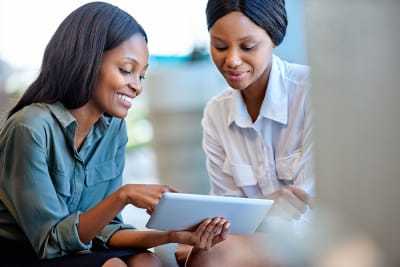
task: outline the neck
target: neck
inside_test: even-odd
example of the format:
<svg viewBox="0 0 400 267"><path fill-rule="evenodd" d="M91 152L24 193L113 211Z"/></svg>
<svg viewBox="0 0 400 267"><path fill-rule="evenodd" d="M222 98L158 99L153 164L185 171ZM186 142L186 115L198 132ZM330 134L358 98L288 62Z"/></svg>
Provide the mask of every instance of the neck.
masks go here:
<svg viewBox="0 0 400 267"><path fill-rule="evenodd" d="M261 107L264 100L268 84L269 76L271 69L269 65L265 71L258 80L245 89L241 91L246 107L253 122L255 122L260 112Z"/></svg>
<svg viewBox="0 0 400 267"><path fill-rule="evenodd" d="M88 134L93 125L98 121L102 114L97 110L99 109L95 109L91 103L92 102L89 102L83 106L79 108L70 110L71 113L75 118L77 122L77 127L75 133L74 142L74 146L77 150L79 148Z"/></svg>

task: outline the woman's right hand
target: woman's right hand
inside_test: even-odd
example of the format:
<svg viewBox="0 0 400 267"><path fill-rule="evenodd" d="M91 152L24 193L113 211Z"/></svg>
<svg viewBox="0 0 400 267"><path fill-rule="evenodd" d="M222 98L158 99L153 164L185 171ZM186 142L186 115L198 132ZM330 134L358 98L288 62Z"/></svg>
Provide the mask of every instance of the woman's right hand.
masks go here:
<svg viewBox="0 0 400 267"><path fill-rule="evenodd" d="M166 192L177 192L177 190L171 187L166 185L148 184L127 184L120 188L123 201L127 204L131 204L139 208L146 209L149 214L153 212L155 207L158 203L162 196Z"/></svg>
<svg viewBox="0 0 400 267"><path fill-rule="evenodd" d="M191 232L190 230L184 231L176 231L170 232L170 238L171 242L176 243L191 245L196 249L202 249L207 250L226 239L229 230L230 224L227 220L222 218L217 217L212 219L206 219L195 228Z"/></svg>

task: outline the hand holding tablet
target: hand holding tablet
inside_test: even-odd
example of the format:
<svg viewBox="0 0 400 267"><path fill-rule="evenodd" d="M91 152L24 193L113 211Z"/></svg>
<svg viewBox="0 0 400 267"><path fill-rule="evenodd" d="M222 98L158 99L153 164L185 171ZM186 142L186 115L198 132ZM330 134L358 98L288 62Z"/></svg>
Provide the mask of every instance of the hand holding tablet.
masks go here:
<svg viewBox="0 0 400 267"><path fill-rule="evenodd" d="M206 219L220 217L226 219L230 224L230 233L235 234L252 234L264 218L274 201L263 199L256 199L233 197L187 194L165 192L162 197L151 216L146 226L149 228L170 231L177 231L190 229L198 225Z"/></svg>
<svg viewBox="0 0 400 267"><path fill-rule="evenodd" d="M203 221L197 226L187 230L179 231L169 231L169 242L176 243L184 244L192 246L197 249L209 249L219 243L225 240L229 231L229 227L230 223L226 220L222 218L217 217L212 219L207 219Z"/></svg>

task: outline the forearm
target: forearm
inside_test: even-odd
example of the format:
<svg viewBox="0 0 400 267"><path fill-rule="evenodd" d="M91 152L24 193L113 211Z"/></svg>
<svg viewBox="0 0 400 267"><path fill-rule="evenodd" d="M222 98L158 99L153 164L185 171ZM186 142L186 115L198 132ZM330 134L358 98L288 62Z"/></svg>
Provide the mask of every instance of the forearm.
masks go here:
<svg viewBox="0 0 400 267"><path fill-rule="evenodd" d="M78 228L79 237L82 242L86 243L93 239L107 224L109 224L124 207L126 204L126 198L123 193L122 189L120 189L110 195L97 205L89 210L85 212L80 214Z"/></svg>
<svg viewBox="0 0 400 267"><path fill-rule="evenodd" d="M108 246L113 247L130 247L145 248L145 249L154 247L168 243L174 243L179 241L175 238L171 232L149 231L141 231L131 230L125 229L127 230L122 230L115 232L108 242Z"/></svg>

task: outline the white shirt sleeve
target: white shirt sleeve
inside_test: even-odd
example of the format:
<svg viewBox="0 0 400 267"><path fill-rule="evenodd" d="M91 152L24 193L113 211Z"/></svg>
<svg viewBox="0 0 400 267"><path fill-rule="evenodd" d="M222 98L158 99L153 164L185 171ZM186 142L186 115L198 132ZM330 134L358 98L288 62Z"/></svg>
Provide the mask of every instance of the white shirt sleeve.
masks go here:
<svg viewBox="0 0 400 267"><path fill-rule="evenodd" d="M300 163L301 161L299 174L295 181L295 185L297 185L307 192L311 197L315 197L315 182L314 169L313 148L312 125L312 113L309 95L309 92L307 91L304 102L304 127L302 135L302 147L301 156Z"/></svg>
<svg viewBox="0 0 400 267"><path fill-rule="evenodd" d="M313 120L311 102L310 104L309 88L305 96L304 105L304 127L302 137L302 148L301 159L302 163L301 165L301 169L298 176L295 181L295 185L299 186L301 188L311 197L315 197L315 181L314 168L313 147L312 124ZM304 227L308 227L313 219L314 213L308 206L306 211L299 220L294 221L294 225L296 233L299 234L304 233Z"/></svg>

